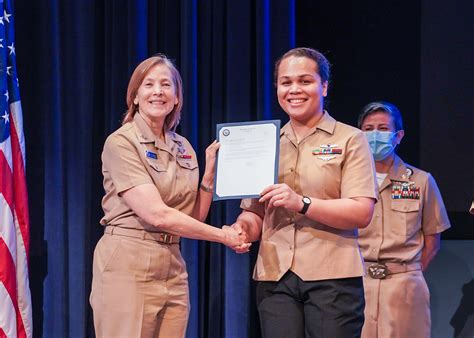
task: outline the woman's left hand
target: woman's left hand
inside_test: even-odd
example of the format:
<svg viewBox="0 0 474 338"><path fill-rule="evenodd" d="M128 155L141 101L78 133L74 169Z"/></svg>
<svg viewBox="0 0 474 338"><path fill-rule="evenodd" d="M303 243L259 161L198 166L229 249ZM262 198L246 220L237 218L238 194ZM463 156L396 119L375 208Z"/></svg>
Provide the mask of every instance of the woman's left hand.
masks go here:
<svg viewBox="0 0 474 338"><path fill-rule="evenodd" d="M302 197L293 190L286 184L275 184L266 188L261 192L259 202L269 202L269 207L282 207L290 211L300 211L303 207Z"/></svg>
<svg viewBox="0 0 474 338"><path fill-rule="evenodd" d="M219 144L216 139L214 142L209 145L206 149L206 162L205 169L203 177L203 182L207 186L213 186L214 174L215 170L216 156L218 150L220 146L220 142ZM205 180L209 182L204 182Z"/></svg>

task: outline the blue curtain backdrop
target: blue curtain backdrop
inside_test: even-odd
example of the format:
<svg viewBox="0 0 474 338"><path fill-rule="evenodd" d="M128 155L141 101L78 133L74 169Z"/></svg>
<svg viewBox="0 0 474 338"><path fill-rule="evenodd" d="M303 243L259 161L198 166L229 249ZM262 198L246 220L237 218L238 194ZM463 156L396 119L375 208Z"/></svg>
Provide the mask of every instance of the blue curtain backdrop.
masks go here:
<svg viewBox="0 0 474 338"><path fill-rule="evenodd" d="M274 59L295 44L295 0L211 0L207 1L187 0L148 1L144 0L97 1L93 0L69 1L54 0L44 1L16 0L18 70L21 74L27 145L27 165L31 220L31 283L33 299L35 337L80 337L93 336L91 310L88 302L91 280L92 253L102 230L98 223L102 214L100 203L103 195L100 156L105 137L116 129L126 108L125 95L129 77L135 66L142 60L158 52L164 53L174 59L183 76L185 92L184 111L179 132L189 139L197 151L202 165L204 149L214 139L216 123L225 122L277 118L286 119L275 105L272 76ZM182 250L188 265L192 307L187 337L259 337L258 319L254 306L253 285L250 279L255 253L240 256L219 245L183 239ZM239 211L238 202L221 202L213 204L209 221L216 226L232 223Z"/></svg>
<svg viewBox="0 0 474 338"><path fill-rule="evenodd" d="M273 118L287 119L276 104L272 82L273 63L278 55L294 45L316 47L325 53L334 65L329 93L329 111L340 121L355 125L359 109L368 102L383 99L396 103L402 111L406 133L398 152L404 160L432 173L440 186L453 227L443 234L443 239L462 239L466 246L453 242L451 248L441 253L427 272L432 295L433 335L442 338L468 328L474 304L469 255L454 252L454 248L463 247L467 253L474 238L473 217L467 212L472 196L472 145L472 79L472 36L472 1L416 0L411 2L366 0L352 3L306 0L148 0L14 0L17 63L21 89L27 152L27 171L31 224L30 285L32 289L35 337L93 337L92 320L88 299L90 289L92 253L101 232L98 222L102 214L100 203L103 195L100 156L105 137L118 127L125 108L125 91L130 74L139 61L157 52L163 52L175 59L185 81L185 105L180 132L190 139L202 159L205 147L214 139L215 123ZM184 240L182 247L190 273L192 308L188 337L260 337L254 302L254 285L249 278L256 252L240 257L218 245ZM239 211L237 202L214 203L209 221L216 226L232 222ZM448 274L451 283L444 283Z"/></svg>

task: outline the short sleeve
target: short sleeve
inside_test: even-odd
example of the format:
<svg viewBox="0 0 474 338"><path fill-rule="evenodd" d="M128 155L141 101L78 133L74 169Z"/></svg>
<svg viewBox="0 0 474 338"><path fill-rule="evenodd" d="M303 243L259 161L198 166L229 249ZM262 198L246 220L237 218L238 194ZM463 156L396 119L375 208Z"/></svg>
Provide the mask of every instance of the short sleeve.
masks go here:
<svg viewBox="0 0 474 338"><path fill-rule="evenodd" d="M133 143L124 136L119 134L113 134L106 140L102 154L103 170L108 172L114 185L116 190L119 194L124 191L136 186L149 183L154 184L144 165L140 158L138 151Z"/></svg>
<svg viewBox="0 0 474 338"><path fill-rule="evenodd" d="M357 132L349 139L346 148L346 157L343 165L341 183L341 198L366 197L377 199L378 194L375 173L375 169L372 155L366 138L362 132Z"/></svg>
<svg viewBox="0 0 474 338"><path fill-rule="evenodd" d="M451 227L450 223L441 194L435 181L431 174L428 173L427 180L423 194L422 226L422 230L425 235L430 235L439 233Z"/></svg>
<svg viewBox="0 0 474 338"><path fill-rule="evenodd" d="M241 206L240 204L241 209L253 212L258 215L263 219L265 215L265 210L264 203L260 203L257 198L250 198L246 199L241 200Z"/></svg>

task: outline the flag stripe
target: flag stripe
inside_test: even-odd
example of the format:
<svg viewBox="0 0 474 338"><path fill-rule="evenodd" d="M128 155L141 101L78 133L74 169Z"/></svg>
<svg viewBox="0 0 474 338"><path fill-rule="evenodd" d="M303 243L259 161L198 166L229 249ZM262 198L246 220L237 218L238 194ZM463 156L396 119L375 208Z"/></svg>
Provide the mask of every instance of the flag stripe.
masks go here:
<svg viewBox="0 0 474 338"><path fill-rule="evenodd" d="M23 121L21 103L20 101L17 101L10 104L11 116L14 122L13 124L17 127L14 129L21 131L23 130ZM22 158L24 164L26 162L25 155L25 144L24 140L23 133L21 133L22 137L18 139L18 141L20 146Z"/></svg>
<svg viewBox="0 0 474 338"><path fill-rule="evenodd" d="M1 237L7 246L9 250L12 255L17 252L17 232L15 227L13 226L14 222L14 217L6 201L3 197L3 195L0 195L0 210L2 211L0 214L0 231ZM15 260L14 262L15 266L17 264Z"/></svg>
<svg viewBox="0 0 474 338"><path fill-rule="evenodd" d="M28 204L26 183L24 166L22 153L21 152L18 135L16 131L14 119L11 119L11 135L12 157L14 165L13 170L13 180L15 189L14 192L14 199L15 209L14 213L18 220L19 225L26 253L28 264L29 256L29 221Z"/></svg>
<svg viewBox="0 0 474 338"><path fill-rule="evenodd" d="M0 191L4 197L12 213L14 209L13 202L13 176L4 153L0 151L0 175L1 173L0 180Z"/></svg>
<svg viewBox="0 0 474 338"><path fill-rule="evenodd" d="M1 143L0 147L0 151L4 153L7 162L9 167L9 171L12 171L13 163L12 164L11 151L11 141L9 137L5 142Z"/></svg>
<svg viewBox="0 0 474 338"><path fill-rule="evenodd" d="M5 333L0 326L0 338L7 338L6 334Z"/></svg>
<svg viewBox="0 0 474 338"><path fill-rule="evenodd" d="M0 236L0 260L3 266L3 269L0 269L0 280L3 284L9 295L13 303L16 315L17 337L20 338L26 337L23 321L20 315L20 310L19 312L17 297L16 280L12 277L16 276L15 270L15 266L10 252L6 244Z"/></svg>
<svg viewBox="0 0 474 338"><path fill-rule="evenodd" d="M23 241L19 240L17 244L17 262L16 266L17 282L17 289L18 305L24 328L26 336L31 336L32 330L32 313L31 294L29 286L28 271L27 257ZM15 225L18 229L18 222L15 217Z"/></svg>
<svg viewBox="0 0 474 338"><path fill-rule="evenodd" d="M7 337L17 337L17 333L16 316L15 309L11 300L11 298L6 289L4 285L0 281L0 302L2 310L2 316L0 316L0 327L6 338ZM2 330L5 328L5 331Z"/></svg>

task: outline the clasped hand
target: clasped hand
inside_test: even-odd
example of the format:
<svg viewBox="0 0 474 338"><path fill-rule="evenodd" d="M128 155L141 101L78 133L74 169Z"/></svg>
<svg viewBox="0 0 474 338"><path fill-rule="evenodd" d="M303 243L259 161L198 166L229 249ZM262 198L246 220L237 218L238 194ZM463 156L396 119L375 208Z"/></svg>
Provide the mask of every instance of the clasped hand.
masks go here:
<svg viewBox="0 0 474 338"><path fill-rule="evenodd" d="M236 247L238 247L245 244L245 236L242 235L242 232L237 231L236 229L230 226L225 225L221 227L224 234L224 239L223 237L222 243L232 249Z"/></svg>
<svg viewBox="0 0 474 338"><path fill-rule="evenodd" d="M240 226L236 226L236 223L231 226L224 225L222 228L225 238L222 244L224 244L238 253L249 252L248 248L250 247L251 243L246 243L248 242L248 238L246 233Z"/></svg>

